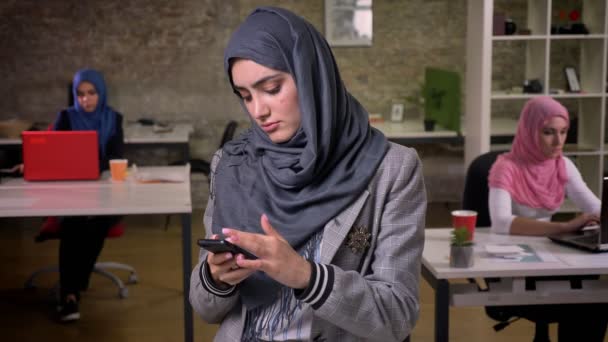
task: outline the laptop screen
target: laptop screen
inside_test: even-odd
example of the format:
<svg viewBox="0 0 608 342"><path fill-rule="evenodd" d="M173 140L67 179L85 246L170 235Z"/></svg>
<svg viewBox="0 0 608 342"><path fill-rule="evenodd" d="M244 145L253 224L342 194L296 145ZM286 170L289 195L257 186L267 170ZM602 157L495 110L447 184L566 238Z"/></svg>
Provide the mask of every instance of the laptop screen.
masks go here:
<svg viewBox="0 0 608 342"><path fill-rule="evenodd" d="M600 218L600 226L599 233L600 235L599 240L601 244L608 244L608 177L604 177L602 187L602 198Z"/></svg>
<svg viewBox="0 0 608 342"><path fill-rule="evenodd" d="M62 180L83 180L99 178L99 159L97 131L23 131L22 135L23 145L24 179L31 181Z"/></svg>

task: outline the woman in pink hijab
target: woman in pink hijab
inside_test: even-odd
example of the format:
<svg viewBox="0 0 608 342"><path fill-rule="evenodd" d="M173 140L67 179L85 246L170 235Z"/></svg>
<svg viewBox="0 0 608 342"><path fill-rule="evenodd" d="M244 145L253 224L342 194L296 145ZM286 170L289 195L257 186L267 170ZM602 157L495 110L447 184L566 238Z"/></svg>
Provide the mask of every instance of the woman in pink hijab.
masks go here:
<svg viewBox="0 0 608 342"><path fill-rule="evenodd" d="M569 127L569 116L566 108L550 96L539 96L528 101L522 110L511 151L498 157L490 171L489 180L489 208L493 233L521 235L546 235L576 231L593 222L598 221L601 203L597 196L587 187L574 163L562 153ZM551 222L551 218L561 206L566 196L584 213L569 221L563 222Z"/></svg>
<svg viewBox="0 0 608 342"><path fill-rule="evenodd" d="M587 187L574 163L562 154L569 126L569 116L565 107L549 96L539 96L528 101L522 110L511 151L499 156L490 171L489 180L489 208L493 233L543 236L557 233L577 231L586 225L599 221L600 201L594 193ZM606 312L607 304L568 304L521 306L513 306L506 309L513 315L536 321L540 317L549 322L558 322L558 341L603 341L607 324L606 316L597 312ZM566 196L584 212L570 221L562 222L551 222L551 218L561 206ZM532 282L542 281L543 279L533 277L525 279ZM571 282L576 279L568 278Z"/></svg>

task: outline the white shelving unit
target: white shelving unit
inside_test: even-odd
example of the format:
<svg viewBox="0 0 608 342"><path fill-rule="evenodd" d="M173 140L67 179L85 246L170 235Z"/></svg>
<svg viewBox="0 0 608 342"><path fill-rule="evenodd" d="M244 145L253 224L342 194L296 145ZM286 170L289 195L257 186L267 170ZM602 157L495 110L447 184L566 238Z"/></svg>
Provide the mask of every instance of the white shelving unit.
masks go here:
<svg viewBox="0 0 608 342"><path fill-rule="evenodd" d="M516 120L523 105L530 98L540 95L551 95L570 109L571 115L578 117L577 142L566 145L565 152L577 165L589 187L599 196L605 167L608 162L608 146L606 130L607 95L606 90L608 27L608 0L581 0L581 21L589 29L589 34L551 34L551 27L560 25L555 18L564 1L546 0L522 0L514 1L468 0L467 37L466 100L466 117L465 162L467 167L476 156L491 150L490 137L493 120ZM515 11L522 11L524 20L516 23L518 30L525 27L531 31L529 35L493 35L493 18L496 4L502 5L500 12L513 5ZM582 91L578 93L565 93L555 94L552 90L567 88L563 69L566 65L576 67ZM525 79L539 79L543 86L542 94L516 94L510 91L515 86L522 86Z"/></svg>

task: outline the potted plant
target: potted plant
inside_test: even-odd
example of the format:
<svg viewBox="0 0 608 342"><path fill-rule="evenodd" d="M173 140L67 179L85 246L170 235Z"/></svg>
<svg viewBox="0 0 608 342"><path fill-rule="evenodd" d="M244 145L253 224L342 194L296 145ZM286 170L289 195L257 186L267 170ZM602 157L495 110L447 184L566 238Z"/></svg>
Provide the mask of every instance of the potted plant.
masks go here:
<svg viewBox="0 0 608 342"><path fill-rule="evenodd" d="M416 113L423 117L424 127L424 131L433 131L435 124L435 120L431 118L426 117L425 108L425 99L426 85L423 80L418 82L419 86L418 89L414 90L411 95L406 97L406 101L415 109Z"/></svg>
<svg viewBox="0 0 608 342"><path fill-rule="evenodd" d="M469 232L466 227L459 227L452 231L450 251L450 267L464 268L471 267L473 264L474 259L473 248L474 243L470 239Z"/></svg>

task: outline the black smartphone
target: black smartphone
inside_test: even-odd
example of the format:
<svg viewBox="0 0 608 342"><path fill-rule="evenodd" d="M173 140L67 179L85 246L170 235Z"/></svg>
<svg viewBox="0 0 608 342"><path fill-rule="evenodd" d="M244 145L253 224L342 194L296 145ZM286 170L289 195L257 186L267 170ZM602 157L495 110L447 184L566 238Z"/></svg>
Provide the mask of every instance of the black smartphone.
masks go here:
<svg viewBox="0 0 608 342"><path fill-rule="evenodd" d="M234 254L243 254L246 259L259 259L255 255L248 251L225 240L221 239L200 239L196 242L199 246L211 252L215 253L219 253L230 252Z"/></svg>

